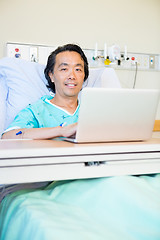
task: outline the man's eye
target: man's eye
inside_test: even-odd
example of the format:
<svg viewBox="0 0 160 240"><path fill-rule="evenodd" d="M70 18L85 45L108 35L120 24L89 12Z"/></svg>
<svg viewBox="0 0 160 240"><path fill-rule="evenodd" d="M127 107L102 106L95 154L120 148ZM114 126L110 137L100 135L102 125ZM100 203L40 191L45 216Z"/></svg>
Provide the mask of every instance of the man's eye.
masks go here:
<svg viewBox="0 0 160 240"><path fill-rule="evenodd" d="M77 68L76 71L83 71L79 68Z"/></svg>
<svg viewBox="0 0 160 240"><path fill-rule="evenodd" d="M68 69L66 68L61 68L61 71L66 71Z"/></svg>

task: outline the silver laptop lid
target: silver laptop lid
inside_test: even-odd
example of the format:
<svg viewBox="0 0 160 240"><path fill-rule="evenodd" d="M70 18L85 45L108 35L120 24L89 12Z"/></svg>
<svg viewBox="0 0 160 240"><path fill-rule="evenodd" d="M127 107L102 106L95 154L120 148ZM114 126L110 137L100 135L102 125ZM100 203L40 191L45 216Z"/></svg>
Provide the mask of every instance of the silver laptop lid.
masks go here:
<svg viewBox="0 0 160 240"><path fill-rule="evenodd" d="M159 91L152 89L117 89L95 88L85 88L82 90L81 103L76 138L76 142L101 142L124 141L132 141L147 140L151 138L153 128L158 104L159 96Z"/></svg>

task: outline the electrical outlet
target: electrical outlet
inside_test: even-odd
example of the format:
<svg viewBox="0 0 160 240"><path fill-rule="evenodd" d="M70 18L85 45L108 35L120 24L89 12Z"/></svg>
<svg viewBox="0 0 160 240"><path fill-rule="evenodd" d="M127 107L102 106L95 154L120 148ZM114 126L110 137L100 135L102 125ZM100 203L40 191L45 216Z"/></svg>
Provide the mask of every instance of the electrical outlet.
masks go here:
<svg viewBox="0 0 160 240"><path fill-rule="evenodd" d="M155 67L155 56L151 55L149 57L149 67L150 69L154 69Z"/></svg>
<svg viewBox="0 0 160 240"><path fill-rule="evenodd" d="M145 69L148 69L149 67L149 56L148 55L144 55L143 60L143 65Z"/></svg>
<svg viewBox="0 0 160 240"><path fill-rule="evenodd" d="M143 65L143 59L142 55L137 55L136 62L137 60L137 64L141 69Z"/></svg>
<svg viewBox="0 0 160 240"><path fill-rule="evenodd" d="M30 47L30 61L33 62L38 62L38 48L36 47Z"/></svg>

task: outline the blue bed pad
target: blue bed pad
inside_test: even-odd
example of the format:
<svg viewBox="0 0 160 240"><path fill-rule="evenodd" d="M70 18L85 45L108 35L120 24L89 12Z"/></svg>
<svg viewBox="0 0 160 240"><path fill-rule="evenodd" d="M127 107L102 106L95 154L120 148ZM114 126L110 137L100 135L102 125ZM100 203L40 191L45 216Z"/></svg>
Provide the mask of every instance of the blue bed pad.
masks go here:
<svg viewBox="0 0 160 240"><path fill-rule="evenodd" d="M0 240L88 240L160 240L160 174L155 175L109 177L105 178L54 182L44 189L38 190L24 190L13 193L9 195L2 201L0 211L0 227L1 229Z"/></svg>

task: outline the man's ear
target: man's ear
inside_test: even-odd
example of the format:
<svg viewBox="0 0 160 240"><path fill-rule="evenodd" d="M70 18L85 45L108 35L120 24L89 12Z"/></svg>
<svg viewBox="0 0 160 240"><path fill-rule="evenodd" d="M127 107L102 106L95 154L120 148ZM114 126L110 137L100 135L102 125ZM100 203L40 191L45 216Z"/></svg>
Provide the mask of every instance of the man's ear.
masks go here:
<svg viewBox="0 0 160 240"><path fill-rule="evenodd" d="M51 80L51 82L54 82L54 77L52 72L49 72L48 74Z"/></svg>

